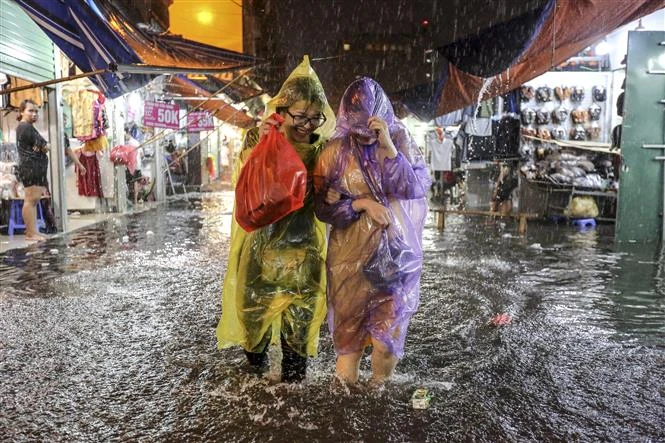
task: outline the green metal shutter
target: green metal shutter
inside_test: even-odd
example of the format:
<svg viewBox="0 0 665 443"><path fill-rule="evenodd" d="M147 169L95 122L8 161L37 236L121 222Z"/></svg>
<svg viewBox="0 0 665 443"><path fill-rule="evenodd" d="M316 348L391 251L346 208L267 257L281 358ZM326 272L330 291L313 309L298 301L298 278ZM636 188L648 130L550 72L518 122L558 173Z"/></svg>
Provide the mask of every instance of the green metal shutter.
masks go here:
<svg viewBox="0 0 665 443"><path fill-rule="evenodd" d="M37 82L55 79L54 45L51 40L13 0L0 0L0 72L30 81Z"/></svg>

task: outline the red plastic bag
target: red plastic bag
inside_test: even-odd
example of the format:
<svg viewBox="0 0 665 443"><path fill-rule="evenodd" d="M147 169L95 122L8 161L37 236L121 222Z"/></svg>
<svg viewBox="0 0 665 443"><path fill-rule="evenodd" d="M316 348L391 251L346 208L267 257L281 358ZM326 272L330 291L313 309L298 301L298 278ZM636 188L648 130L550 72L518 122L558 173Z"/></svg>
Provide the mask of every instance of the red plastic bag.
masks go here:
<svg viewBox="0 0 665 443"><path fill-rule="evenodd" d="M277 128L272 127L267 135L261 138L250 154L240 173L235 192L236 204L235 218L238 223L245 231L250 232L273 223L303 206L306 191L307 169L295 150ZM283 118L277 114L270 117L282 123Z"/></svg>

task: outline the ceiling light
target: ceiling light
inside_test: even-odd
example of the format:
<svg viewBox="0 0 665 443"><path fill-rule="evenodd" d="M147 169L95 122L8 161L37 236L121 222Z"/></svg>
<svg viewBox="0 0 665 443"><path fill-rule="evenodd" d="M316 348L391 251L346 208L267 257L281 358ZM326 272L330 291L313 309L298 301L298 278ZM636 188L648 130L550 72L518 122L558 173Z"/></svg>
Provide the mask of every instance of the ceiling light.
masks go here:
<svg viewBox="0 0 665 443"><path fill-rule="evenodd" d="M594 51L596 55L600 56L609 54L612 48L610 44L607 41L607 39L603 39L600 43L597 44Z"/></svg>

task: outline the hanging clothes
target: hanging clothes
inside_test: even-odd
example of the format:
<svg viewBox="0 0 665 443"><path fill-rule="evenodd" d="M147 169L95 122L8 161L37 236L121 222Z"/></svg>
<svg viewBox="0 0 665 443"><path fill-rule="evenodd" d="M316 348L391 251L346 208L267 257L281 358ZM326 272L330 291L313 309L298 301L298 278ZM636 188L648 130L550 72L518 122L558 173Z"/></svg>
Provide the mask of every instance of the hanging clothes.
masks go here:
<svg viewBox="0 0 665 443"><path fill-rule="evenodd" d="M430 164L433 171L448 171L452 170L452 153L454 146L452 139L448 136L444 135L442 130L440 134L436 131L428 134L427 141L428 150L431 154Z"/></svg>
<svg viewBox="0 0 665 443"><path fill-rule="evenodd" d="M86 168L86 174L82 175L81 171L77 171L77 184L79 195L86 196L103 197L103 194L101 184L101 177L98 158L96 154L92 154L92 155L81 152L79 156L80 163Z"/></svg>

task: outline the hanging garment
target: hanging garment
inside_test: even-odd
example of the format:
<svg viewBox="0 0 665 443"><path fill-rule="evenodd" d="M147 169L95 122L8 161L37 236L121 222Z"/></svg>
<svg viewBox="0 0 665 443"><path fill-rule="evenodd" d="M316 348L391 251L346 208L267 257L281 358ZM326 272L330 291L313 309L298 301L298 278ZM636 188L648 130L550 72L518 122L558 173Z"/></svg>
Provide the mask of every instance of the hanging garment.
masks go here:
<svg viewBox="0 0 665 443"><path fill-rule="evenodd" d="M85 152L94 153L107 149L109 146L107 136L103 135L93 139L86 140L82 148Z"/></svg>
<svg viewBox="0 0 665 443"><path fill-rule="evenodd" d="M509 117L503 117L503 118L493 123L493 133L495 141L495 158L506 158L517 157L519 156L518 152L520 143L520 119Z"/></svg>
<svg viewBox="0 0 665 443"><path fill-rule="evenodd" d="M437 133L431 133L428 137L427 141L428 143L428 150L431 154L431 160L430 162L432 170L437 171L448 171L452 170L452 152L454 145L452 139L444 135L441 139Z"/></svg>
<svg viewBox="0 0 665 443"><path fill-rule="evenodd" d="M482 118L472 118L468 120L465 129L468 134L474 136L479 136L484 137L491 136L492 132L492 119L488 118Z"/></svg>
<svg viewBox="0 0 665 443"><path fill-rule="evenodd" d="M81 163L86 169L86 175L81 174L81 171L78 171L77 184L79 195L86 196L103 197L100 173L99 162L96 155L86 155L85 153L81 152L79 159Z"/></svg>
<svg viewBox="0 0 665 443"><path fill-rule="evenodd" d="M64 100L70 105L72 112L72 118L73 136L83 141L92 138L94 125L93 103L97 100L97 95L92 93L88 90L84 89L80 89L70 93Z"/></svg>

